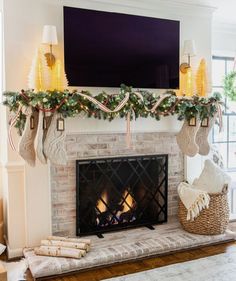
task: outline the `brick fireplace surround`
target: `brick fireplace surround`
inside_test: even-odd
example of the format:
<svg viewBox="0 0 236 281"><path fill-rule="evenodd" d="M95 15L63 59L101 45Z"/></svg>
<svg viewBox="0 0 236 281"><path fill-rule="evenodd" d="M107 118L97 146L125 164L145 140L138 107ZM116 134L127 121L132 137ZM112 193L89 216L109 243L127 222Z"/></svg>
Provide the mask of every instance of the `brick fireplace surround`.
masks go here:
<svg viewBox="0 0 236 281"><path fill-rule="evenodd" d="M72 272L119 263L150 257L162 254L214 244L232 240L232 233L212 236L191 234L184 231L176 219L177 207L178 198L177 191L177 187L180 181L184 180L184 159L183 155L180 151L176 142L175 133L164 133L156 132L154 133L132 133L132 148L128 149L126 143L126 135L121 133L111 134L80 134L76 133L67 135L66 142L66 148L68 156L68 163L65 167L59 166L51 166L51 188L52 232L56 235L66 235L75 236L76 230L76 159L91 159L95 158L140 155L168 154L169 158L168 177L168 206L169 218L168 222L160 225L151 230L145 227L120 231L107 233L104 235L104 239L100 239L95 235L89 236L93 246L91 251L83 259L70 259L54 258L35 255L33 250L29 248L24 250L24 255L29 265L30 270L35 280L45 277L64 274L65 273Z"/></svg>
<svg viewBox="0 0 236 281"><path fill-rule="evenodd" d="M162 133L157 132L153 133L132 133L132 147L127 149L126 140L126 135L122 133L108 134L69 134L66 138L66 149L68 158L68 162L66 166L59 166L51 165L51 172L52 224L52 232L56 235L70 235L74 236L76 233L76 171L75 160L80 159L86 159L123 156L140 155L165 154L169 154L169 161L168 178L169 182L168 189L168 216L177 215L177 201L178 203L177 188L178 184L184 179L184 158L176 142L175 133Z"/></svg>

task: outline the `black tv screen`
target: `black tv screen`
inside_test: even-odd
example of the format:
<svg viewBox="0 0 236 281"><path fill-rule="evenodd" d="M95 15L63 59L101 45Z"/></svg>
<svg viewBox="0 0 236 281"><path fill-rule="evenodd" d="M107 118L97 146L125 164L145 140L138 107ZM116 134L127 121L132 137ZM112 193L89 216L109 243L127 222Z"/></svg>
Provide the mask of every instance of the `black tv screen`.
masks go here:
<svg viewBox="0 0 236 281"><path fill-rule="evenodd" d="M70 86L119 87L122 83L137 88L151 88L174 89L179 87L179 41L180 25L178 21L115 13L67 7L64 7L64 43L65 69Z"/></svg>

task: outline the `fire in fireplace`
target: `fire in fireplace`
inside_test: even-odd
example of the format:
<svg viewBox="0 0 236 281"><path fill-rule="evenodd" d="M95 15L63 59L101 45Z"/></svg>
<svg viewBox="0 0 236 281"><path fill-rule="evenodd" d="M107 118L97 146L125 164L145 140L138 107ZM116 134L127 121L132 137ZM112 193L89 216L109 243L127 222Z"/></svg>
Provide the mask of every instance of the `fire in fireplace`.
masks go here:
<svg viewBox="0 0 236 281"><path fill-rule="evenodd" d="M106 191L101 195L101 199L99 199L96 208L98 212L97 221L96 221L98 226L105 226L110 224L111 223L112 225L125 222L131 222L135 220L135 201L131 195L131 191L125 190L123 194L122 194L120 198L120 202L116 205L115 212L116 214L114 218L113 215L109 210L107 206L109 205L107 191Z"/></svg>
<svg viewBox="0 0 236 281"><path fill-rule="evenodd" d="M153 224L161 223L167 221L167 198L168 176L168 155L153 155L151 156L142 156L115 158L88 160L77 160L76 164L77 168L76 170L77 180L76 186L77 192L77 235L92 234L97 234L117 229L145 225L150 227Z"/></svg>

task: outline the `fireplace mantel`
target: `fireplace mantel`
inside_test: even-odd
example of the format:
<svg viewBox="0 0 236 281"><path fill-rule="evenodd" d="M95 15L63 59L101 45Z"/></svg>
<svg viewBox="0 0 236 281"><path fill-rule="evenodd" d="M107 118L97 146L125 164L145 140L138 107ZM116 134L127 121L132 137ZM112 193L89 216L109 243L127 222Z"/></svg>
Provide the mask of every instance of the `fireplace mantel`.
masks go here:
<svg viewBox="0 0 236 281"><path fill-rule="evenodd" d="M67 144L68 166L64 167L62 166L56 167L49 164L43 165L38 162L35 168L30 167L22 161L14 161L5 166L5 171L11 175L6 196L22 199L16 204L8 206L16 216L12 216L11 222L18 226L18 230L19 236L15 236L13 231L10 231L8 236L9 241L8 250L10 257L20 256L22 252L22 248L26 246L30 247L37 246L40 240L53 233L58 234L75 235L75 203L72 202L75 197L75 159L91 159L95 157L127 156L134 155L143 155L157 153L166 153L170 155L170 162L180 169L177 173L170 167L171 178L169 189L171 198L176 199L176 187L179 181L183 179L185 171L185 178L189 169L184 168L188 159L184 162L184 157L180 152L175 140L175 135L180 129L182 122L176 121L176 117L167 117L163 120L159 121L145 119L141 119L131 122L131 131L133 147L129 149L126 144L126 125L125 120L120 119L114 120L111 124L107 121L88 119L81 119L73 118L66 121L67 136L66 141ZM169 214L176 214L176 204L169 200ZM59 196L54 192L64 188L67 190ZM67 203L71 204L68 208L64 208ZM65 224L63 217L68 218ZM14 188L20 184L21 188ZM17 136L14 141L17 142ZM196 173L195 169L192 174Z"/></svg>
<svg viewBox="0 0 236 281"><path fill-rule="evenodd" d="M162 1L151 10L149 2L132 1L132 5L127 5L127 1L120 1L118 5L116 0L93 1L83 0L78 2L71 0L56 0L54 4L49 0L39 0L32 4L8 0L4 6L4 26L14 30L13 17L18 23L18 33L6 32L4 42L6 59L5 63L6 73L5 82L6 89L15 89L27 88L27 76L32 57L32 52L37 46L41 31L41 27L45 22L54 20L58 30L58 37L62 38L63 31L62 27L63 17L61 11L64 4L84 8L89 8L143 15L164 18L181 20L181 43L193 33L198 49L198 55L192 59L193 68L202 57L206 58L209 68L209 78L211 73L211 55L212 11L206 7L197 7L189 17L190 9L183 5L177 9L173 9L173 5L167 4ZM53 189L54 167L37 163L36 168L32 168L25 164L15 152L11 151L7 142L8 111L2 108L0 121L1 131L1 153L1 165L0 170L3 182L3 193L7 218L6 223L10 257L21 255L23 247L28 246L32 247L37 245L39 241L55 230L58 222L52 225L51 189ZM115 120L111 123L93 119L87 120L79 118L67 121L68 138L74 138L76 133L80 139L79 144L73 142L73 147L80 150L74 159L75 150L70 151L71 163L76 159L89 156L83 154L80 149L86 146L83 142L97 138L93 134L99 134L101 138L108 138L109 133L113 138L113 132L124 134L126 130L125 120ZM133 133L143 133L160 132L177 133L182 124L174 118L166 116L165 120L157 122L155 120L143 119L131 123L131 129ZM191 174L196 174L191 169L195 160L191 158L191 165L188 158L185 163L185 169L186 179ZM23 18L18 9L23 9L35 14L35 17ZM12 69L13 64L23 66L17 76ZM121 151L123 155L130 153L124 147ZM63 55L60 50L55 47L56 55ZM60 168L61 177L64 177L65 170ZM115 94L117 89L107 89L106 90ZM104 156L104 151L99 148L98 153ZM155 149L158 153L158 138ZM102 89L95 88L90 90L97 91ZM120 149L116 148L115 153L119 153ZM17 144L17 136L13 137ZM201 169L201 165L197 162L197 166ZM139 146L137 150L143 150ZM89 154L95 153L89 150ZM68 228L72 227L68 222ZM20 48L15 48L16 44ZM173 173L172 178L176 178Z"/></svg>

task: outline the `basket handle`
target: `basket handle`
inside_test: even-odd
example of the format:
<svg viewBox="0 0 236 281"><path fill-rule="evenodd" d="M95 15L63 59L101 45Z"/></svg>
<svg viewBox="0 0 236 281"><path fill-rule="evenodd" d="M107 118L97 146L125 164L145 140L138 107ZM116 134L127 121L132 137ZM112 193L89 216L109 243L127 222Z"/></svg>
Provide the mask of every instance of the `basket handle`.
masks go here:
<svg viewBox="0 0 236 281"><path fill-rule="evenodd" d="M224 184L222 191L223 194L227 194L228 192L228 184Z"/></svg>

